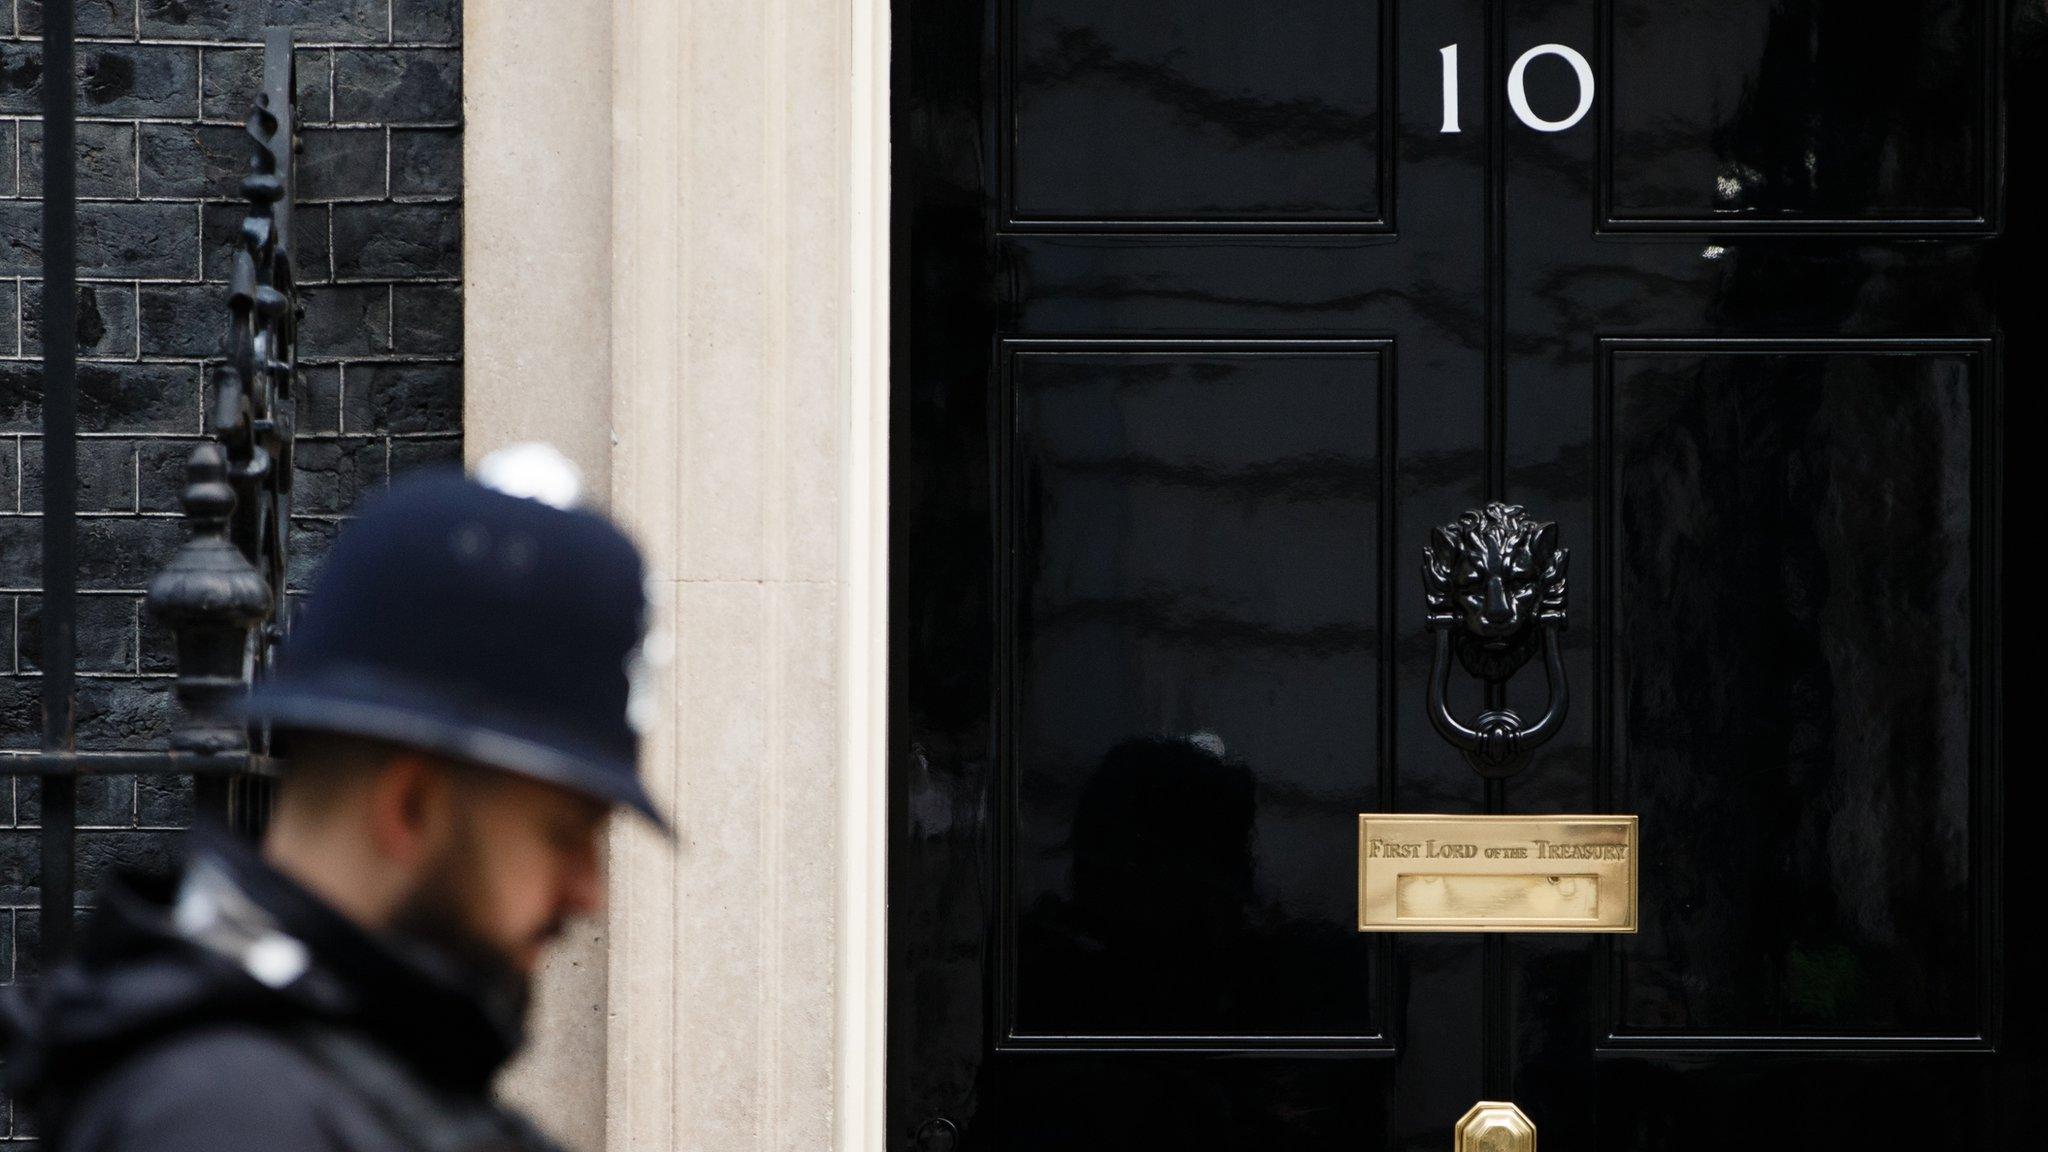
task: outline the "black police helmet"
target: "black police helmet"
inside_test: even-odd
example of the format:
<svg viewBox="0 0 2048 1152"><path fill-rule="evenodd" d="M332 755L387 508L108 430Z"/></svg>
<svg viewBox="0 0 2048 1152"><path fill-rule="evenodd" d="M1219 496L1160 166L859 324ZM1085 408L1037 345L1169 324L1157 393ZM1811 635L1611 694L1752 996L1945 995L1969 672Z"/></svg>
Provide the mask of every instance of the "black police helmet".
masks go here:
<svg viewBox="0 0 2048 1152"><path fill-rule="evenodd" d="M665 830L668 826L639 779L634 694L641 672L648 617L643 562L632 541L603 516L491 488L452 469L430 469L399 479L341 532L280 650L276 673L256 686L247 703L248 715L279 727L374 738L534 778L633 808Z"/></svg>

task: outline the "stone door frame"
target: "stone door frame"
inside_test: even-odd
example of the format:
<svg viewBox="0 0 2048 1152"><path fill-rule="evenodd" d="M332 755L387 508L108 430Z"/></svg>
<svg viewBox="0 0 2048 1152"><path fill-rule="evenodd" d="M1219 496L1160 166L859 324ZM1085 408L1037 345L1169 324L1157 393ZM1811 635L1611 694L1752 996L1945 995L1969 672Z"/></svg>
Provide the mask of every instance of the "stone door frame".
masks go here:
<svg viewBox="0 0 2048 1152"><path fill-rule="evenodd" d="M622 822L614 837L612 909L559 951L544 978L534 1043L506 1089L575 1148L641 1152L688 1147L881 1149L883 1145L887 640L889 25L887 0L575 0L562 6L466 0L464 14L465 437L470 458L512 441L550 439L582 465L594 494L638 534L657 573L669 675L646 769L683 831L677 850Z"/></svg>

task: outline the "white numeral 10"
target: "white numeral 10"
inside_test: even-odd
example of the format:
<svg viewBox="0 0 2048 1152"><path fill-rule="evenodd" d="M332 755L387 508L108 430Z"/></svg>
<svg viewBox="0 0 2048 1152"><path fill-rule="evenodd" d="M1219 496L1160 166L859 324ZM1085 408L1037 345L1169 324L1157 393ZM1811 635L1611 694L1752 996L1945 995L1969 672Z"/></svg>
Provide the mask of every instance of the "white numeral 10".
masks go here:
<svg viewBox="0 0 2048 1152"><path fill-rule="evenodd" d="M1595 82L1590 64L1582 54L1567 45L1551 43L1531 47L1515 61L1509 73L1506 86L1509 102L1517 117L1527 126L1538 131L1555 132L1566 130L1577 124L1589 111L1594 100ZM1528 103L1525 84L1526 69L1531 60L1542 55L1556 55L1572 66L1577 79L1579 99L1576 109L1563 120L1546 120L1536 115ZM1441 133L1460 133L1458 93L1458 46L1454 43L1440 49L1443 70L1442 89L1443 117Z"/></svg>

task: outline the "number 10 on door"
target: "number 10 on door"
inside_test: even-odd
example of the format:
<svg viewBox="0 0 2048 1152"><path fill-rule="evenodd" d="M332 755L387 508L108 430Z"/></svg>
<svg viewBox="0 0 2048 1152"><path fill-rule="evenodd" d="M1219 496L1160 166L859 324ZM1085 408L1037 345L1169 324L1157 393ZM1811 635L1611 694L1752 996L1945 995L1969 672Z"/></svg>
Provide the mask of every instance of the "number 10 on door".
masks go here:
<svg viewBox="0 0 2048 1152"><path fill-rule="evenodd" d="M1575 126L1591 109L1596 85L1590 64L1581 53L1564 44L1548 43L1532 47L1517 58L1509 72L1506 85L1509 102L1517 117L1527 126L1538 131L1559 132ZM1525 80L1526 69L1532 60L1543 55L1554 55L1566 61L1575 73L1579 97L1577 107L1569 116L1559 120L1549 120L1536 115L1528 103ZM1453 43L1439 49L1442 60L1442 133L1460 133L1458 91L1459 69L1458 45Z"/></svg>

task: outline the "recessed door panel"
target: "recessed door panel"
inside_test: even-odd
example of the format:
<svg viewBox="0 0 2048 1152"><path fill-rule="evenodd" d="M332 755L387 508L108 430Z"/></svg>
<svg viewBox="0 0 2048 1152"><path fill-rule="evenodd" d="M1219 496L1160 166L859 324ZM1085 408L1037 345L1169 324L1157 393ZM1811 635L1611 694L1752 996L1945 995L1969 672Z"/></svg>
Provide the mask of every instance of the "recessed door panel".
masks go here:
<svg viewBox="0 0 2048 1152"><path fill-rule="evenodd" d="M1391 75L1382 56L1384 13L1379 4L1311 0L1249 5L1235 0L1160 0L1107 4L1083 0L1007 0L1008 220L1015 226L1155 227L1286 226L1385 228L1389 206L1383 138Z"/></svg>
<svg viewBox="0 0 2048 1152"><path fill-rule="evenodd" d="M1992 215L1992 142L1996 124L1997 58L1991 51L1996 5L1977 0L1885 4L1808 0L1768 4L1679 0L1605 0L1611 38L1612 124L1606 215L1611 226L1724 230L1748 228L1986 228Z"/></svg>
<svg viewBox="0 0 2048 1152"><path fill-rule="evenodd" d="M1374 1037L1372 946L1353 929L1354 905L1339 879L1354 868L1352 847L1335 834L1376 798L1381 651L1379 518L1386 478L1382 433L1383 345L1355 342L1330 346L1012 344L1007 355L1014 423L1009 465L1012 728L1009 876L1014 925L1012 1039Z"/></svg>
<svg viewBox="0 0 2048 1152"><path fill-rule="evenodd" d="M1616 802L1656 832L1643 874L1642 933L1618 943L1616 1034L1682 1037L1977 1036L1987 987L1985 923L1976 894L1986 863L1978 817L1984 792L1979 721L1986 637L1977 610L1991 530L1982 517L1989 348L1981 342L1681 342L1608 345L1607 428L1611 748Z"/></svg>

